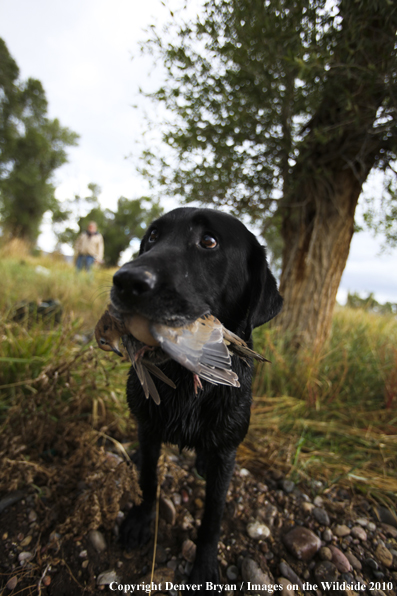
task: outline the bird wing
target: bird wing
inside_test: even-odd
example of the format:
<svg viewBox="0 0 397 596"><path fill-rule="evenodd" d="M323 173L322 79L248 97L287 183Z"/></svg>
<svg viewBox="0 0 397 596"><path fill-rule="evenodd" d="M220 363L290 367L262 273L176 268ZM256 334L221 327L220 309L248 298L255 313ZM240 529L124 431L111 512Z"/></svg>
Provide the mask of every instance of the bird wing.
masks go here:
<svg viewBox="0 0 397 596"><path fill-rule="evenodd" d="M147 370L143 365L141 360L139 359L132 363L133 364L140 382L144 391L146 398L148 399L150 394L156 405L159 405L161 400L156 387L152 378Z"/></svg>
<svg viewBox="0 0 397 596"><path fill-rule="evenodd" d="M260 354L249 348L245 341L238 336L232 332L223 327L223 336L225 341L229 347L230 350L241 358L250 357L262 362L271 362L266 359Z"/></svg>
<svg viewBox="0 0 397 596"><path fill-rule="evenodd" d="M151 325L151 332L162 348L169 356L200 377L212 383L235 386L239 386L237 375L231 369L231 360L229 352L223 340L222 324L214 317L206 316L200 318L188 325L177 328L155 323Z"/></svg>
<svg viewBox="0 0 397 596"><path fill-rule="evenodd" d="M132 341L130 340L129 336L123 336L122 340L132 364L136 372L143 389L146 398L148 399L150 395L158 406L160 403L160 397L156 387L147 367L147 362L143 362L141 358L136 359ZM173 383L164 374L164 377L168 379L169 384Z"/></svg>
<svg viewBox="0 0 397 596"><path fill-rule="evenodd" d="M176 386L173 381L166 376L161 369L151 362L145 359L142 359L142 365L155 376L176 390Z"/></svg>

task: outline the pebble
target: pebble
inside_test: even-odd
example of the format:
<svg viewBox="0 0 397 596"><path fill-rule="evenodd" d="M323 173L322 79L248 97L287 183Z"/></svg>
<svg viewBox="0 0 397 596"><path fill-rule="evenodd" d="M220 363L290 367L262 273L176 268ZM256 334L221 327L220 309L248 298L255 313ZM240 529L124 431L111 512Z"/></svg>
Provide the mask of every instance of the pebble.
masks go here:
<svg viewBox="0 0 397 596"><path fill-rule="evenodd" d="M329 526L330 525L330 521L329 517L327 513L324 509L319 507L315 507L312 512L314 517L318 523L325 526Z"/></svg>
<svg viewBox="0 0 397 596"><path fill-rule="evenodd" d="M186 489L182 489L181 492L181 496L182 502L186 504L187 503L189 502L189 494L187 490Z"/></svg>
<svg viewBox="0 0 397 596"><path fill-rule="evenodd" d="M108 585L112 583L113 582L119 582L119 579L116 572L113 570L107 570L98 575L97 580L97 585L99 586Z"/></svg>
<svg viewBox="0 0 397 596"><path fill-rule="evenodd" d="M305 527L297 526L283 536L284 543L288 550L298 559L303 561L307 561L311 559L321 547L321 541L315 533Z"/></svg>
<svg viewBox="0 0 397 596"><path fill-rule="evenodd" d="M105 539L103 535L100 531L96 530L91 530L88 534L88 538L95 550L99 553L105 551L107 547Z"/></svg>
<svg viewBox="0 0 397 596"><path fill-rule="evenodd" d="M173 558L169 561L168 561L166 565L167 567L168 568L174 571L177 569L178 563L177 559L175 558Z"/></svg>
<svg viewBox="0 0 397 596"><path fill-rule="evenodd" d="M325 542L329 542L332 540L333 536L332 531L328 528L327 528L323 531L322 536L322 537Z"/></svg>
<svg viewBox="0 0 397 596"><path fill-rule="evenodd" d="M283 472L277 469L273 469L272 471L272 475L275 480L280 480L282 479L284 475Z"/></svg>
<svg viewBox="0 0 397 596"><path fill-rule="evenodd" d="M298 576L293 570L285 561L281 561L279 565L279 570L283 577L285 577L295 584L297 583L300 587L303 592L303 584L299 577Z"/></svg>
<svg viewBox="0 0 397 596"><path fill-rule="evenodd" d="M255 584L261 584L263 589L259 590L255 590L255 593L262 594L268 596L270 589L273 590L273 583L267 573L263 572L257 563L253 559L246 557L243 561L241 570L243 579L245 582L249 582Z"/></svg>
<svg viewBox="0 0 397 596"><path fill-rule="evenodd" d="M241 468L240 471L240 476L242 477L246 477L250 475L250 474L249 470L245 468Z"/></svg>
<svg viewBox="0 0 397 596"><path fill-rule="evenodd" d="M182 555L184 559L190 562L194 562L196 554L196 545L189 539L187 539L183 542L182 547Z"/></svg>
<svg viewBox="0 0 397 596"><path fill-rule="evenodd" d="M88 555L87 550L83 550L79 553L79 557L84 559L87 558Z"/></svg>
<svg viewBox="0 0 397 596"><path fill-rule="evenodd" d="M32 553L27 551L23 551L18 555L18 559L21 565L23 565L27 562L32 560L34 556L34 554Z"/></svg>
<svg viewBox="0 0 397 596"><path fill-rule="evenodd" d="M274 522L275 519L278 513L278 512L277 508L273 505L269 503L265 506L264 513L264 518L266 522L269 526L273 526Z"/></svg>
<svg viewBox="0 0 397 596"><path fill-rule="evenodd" d="M393 556L387 548L381 544L378 544L378 545L375 552L375 556L378 561L383 565L388 568L392 566L393 562Z"/></svg>
<svg viewBox="0 0 397 596"><path fill-rule="evenodd" d="M313 502L316 507L322 507L323 503L324 502L322 497L318 495L314 498L314 500Z"/></svg>
<svg viewBox="0 0 397 596"><path fill-rule="evenodd" d="M169 499L161 496L159 506L160 515L169 525L174 525L176 520L176 510L173 502Z"/></svg>
<svg viewBox="0 0 397 596"><path fill-rule="evenodd" d="M192 529L194 523L194 519L192 515L191 515L189 511L188 510L185 514L181 524L182 529L184 530L188 530Z"/></svg>
<svg viewBox="0 0 397 596"><path fill-rule="evenodd" d="M85 569L88 567L89 561L88 559L87 559L83 561L82 564L82 568Z"/></svg>
<svg viewBox="0 0 397 596"><path fill-rule="evenodd" d="M13 577L9 579L6 585L6 586L10 591L15 589L16 586L18 581L17 576L13 576Z"/></svg>
<svg viewBox="0 0 397 596"><path fill-rule="evenodd" d="M283 481L282 479L281 486L285 493L291 493L294 489L295 488L295 484L293 481L286 479L284 479Z"/></svg>
<svg viewBox="0 0 397 596"><path fill-rule="evenodd" d="M21 543L21 547L25 547L29 545L32 540L32 535L28 535L27 537L23 539Z"/></svg>
<svg viewBox="0 0 397 596"><path fill-rule="evenodd" d="M385 534L390 536L393 538L397 538L397 529L390 525L385 523L382 523L381 525L382 529Z"/></svg>
<svg viewBox="0 0 397 596"><path fill-rule="evenodd" d="M331 562L327 561L324 561L315 567L314 573L315 577L320 584L323 581L333 582L337 579L339 574L337 569L335 565Z"/></svg>
<svg viewBox="0 0 397 596"><path fill-rule="evenodd" d="M325 546L320 549L319 554L321 559L324 560L332 561L333 555L332 556L332 551L327 547Z"/></svg>
<svg viewBox="0 0 397 596"><path fill-rule="evenodd" d="M180 506L182 502L182 497L180 493L175 493L172 495L172 499L175 506Z"/></svg>
<svg viewBox="0 0 397 596"><path fill-rule="evenodd" d="M226 575L228 580L233 581L237 580L239 573L238 567L234 565L232 565L228 567L226 571Z"/></svg>
<svg viewBox="0 0 397 596"><path fill-rule="evenodd" d="M304 512L307 513L311 513L315 508L314 504L309 502L304 502L301 507Z"/></svg>
<svg viewBox="0 0 397 596"><path fill-rule="evenodd" d="M348 559L342 551L340 551L335 545L330 545L329 548L332 554L332 562L340 572L345 573L351 571L352 569L351 565Z"/></svg>
<svg viewBox="0 0 397 596"><path fill-rule="evenodd" d="M279 579L278 577L277 583L282 586L281 593L282 596L296 596L296 592L294 591L290 581L284 577L280 577Z"/></svg>
<svg viewBox="0 0 397 596"><path fill-rule="evenodd" d="M374 532L376 529L376 524L372 522L369 522L367 527L369 531Z"/></svg>
<svg viewBox="0 0 397 596"><path fill-rule="evenodd" d="M270 534L270 529L265 524L258 522L260 521L254 521L256 522L249 523L247 526L247 532L250 538L255 539L266 539Z"/></svg>
<svg viewBox="0 0 397 596"><path fill-rule="evenodd" d="M361 526L357 525L358 526L354 526L351 530L351 534L353 537L363 541L366 541L367 539L367 534L365 530Z"/></svg>
<svg viewBox="0 0 397 596"><path fill-rule="evenodd" d="M369 557L364 560L364 564L372 569L372 570L377 571L379 567L377 562L373 559Z"/></svg>
<svg viewBox="0 0 397 596"><path fill-rule="evenodd" d="M343 537L349 535L350 535L351 531L347 526L342 524L343 525L337 525L334 530L334 534L339 537Z"/></svg>
<svg viewBox="0 0 397 596"><path fill-rule="evenodd" d="M349 561L353 568L357 570L361 570L362 568L361 562L360 562L354 554L350 552L346 552L345 556Z"/></svg>
<svg viewBox="0 0 397 596"><path fill-rule="evenodd" d="M48 587L51 583L51 577L47 575L46 574L43 578L42 582L44 586Z"/></svg>
<svg viewBox="0 0 397 596"><path fill-rule="evenodd" d="M365 518L358 518L355 523L356 523L363 527L367 527L368 525L368 520Z"/></svg>
<svg viewBox="0 0 397 596"><path fill-rule="evenodd" d="M28 521L31 523L35 522L37 519L37 515L36 511L32 509L33 510L30 510L28 517Z"/></svg>
<svg viewBox="0 0 397 596"><path fill-rule="evenodd" d="M377 506L377 512L376 510L377 516L381 522L388 524L396 528L397 528L397 519L390 510L385 507L381 506Z"/></svg>
<svg viewBox="0 0 397 596"><path fill-rule="evenodd" d="M347 583L353 583L354 579L354 576L350 573L343 573L340 578L342 582L344 581Z"/></svg>

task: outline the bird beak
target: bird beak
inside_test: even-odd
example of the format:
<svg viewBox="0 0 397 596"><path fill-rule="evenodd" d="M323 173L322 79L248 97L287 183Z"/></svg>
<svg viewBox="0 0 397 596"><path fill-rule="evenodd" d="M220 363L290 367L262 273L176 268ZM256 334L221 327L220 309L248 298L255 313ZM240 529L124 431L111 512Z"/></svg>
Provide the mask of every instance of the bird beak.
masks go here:
<svg viewBox="0 0 397 596"><path fill-rule="evenodd" d="M112 346L111 348L113 352L117 354L118 356L122 357L123 355L118 349L118 348Z"/></svg>

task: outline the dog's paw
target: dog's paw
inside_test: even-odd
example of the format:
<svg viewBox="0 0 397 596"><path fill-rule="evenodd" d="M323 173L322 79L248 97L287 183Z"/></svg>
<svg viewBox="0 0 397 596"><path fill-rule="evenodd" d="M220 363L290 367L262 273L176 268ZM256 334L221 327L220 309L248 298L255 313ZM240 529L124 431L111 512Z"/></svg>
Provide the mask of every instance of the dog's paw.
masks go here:
<svg viewBox="0 0 397 596"><path fill-rule="evenodd" d="M124 548L129 550L143 545L147 543L151 537L150 524L152 514L142 509L142 506L135 506L130 510L120 526L120 541Z"/></svg>
<svg viewBox="0 0 397 596"><path fill-rule="evenodd" d="M189 584L201 587L195 590L195 593L206 595L210 594L214 596L214 590L216 590L216 586L220 584L220 579L217 560L212 561L196 561L189 577Z"/></svg>

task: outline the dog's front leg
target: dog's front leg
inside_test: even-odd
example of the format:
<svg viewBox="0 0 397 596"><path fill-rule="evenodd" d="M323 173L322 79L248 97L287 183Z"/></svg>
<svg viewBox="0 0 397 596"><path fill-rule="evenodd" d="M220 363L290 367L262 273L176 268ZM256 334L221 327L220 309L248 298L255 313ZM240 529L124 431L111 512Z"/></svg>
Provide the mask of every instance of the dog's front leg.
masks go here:
<svg viewBox="0 0 397 596"><path fill-rule="evenodd" d="M151 535L150 528L150 524L153 514L153 507L156 499L157 481L157 464L159 457L161 445L157 437L150 436L139 427L138 432L140 445L138 455L138 466L140 470L140 478L139 482L142 493L142 502L137 506L131 508L121 526L120 531L120 539L125 548L130 549L143 545L149 540Z"/></svg>
<svg viewBox="0 0 397 596"><path fill-rule="evenodd" d="M217 556L217 551L223 511L227 492L234 467L235 451L225 453L213 452L206 454L205 468L206 472L206 492L204 513L196 541L197 546L195 562L190 577L190 584L201 584L201 592L209 592L214 593L212 587L206 582L219 583L219 576Z"/></svg>

